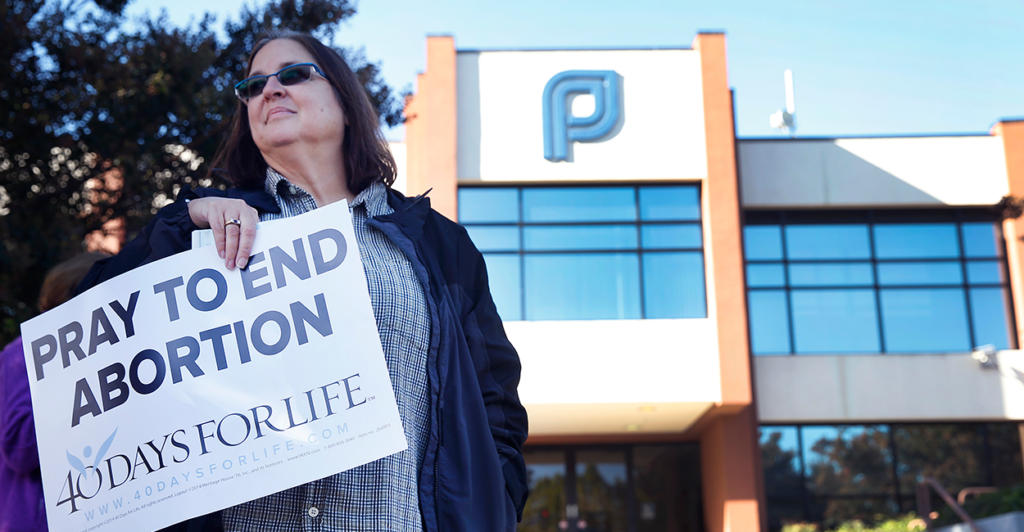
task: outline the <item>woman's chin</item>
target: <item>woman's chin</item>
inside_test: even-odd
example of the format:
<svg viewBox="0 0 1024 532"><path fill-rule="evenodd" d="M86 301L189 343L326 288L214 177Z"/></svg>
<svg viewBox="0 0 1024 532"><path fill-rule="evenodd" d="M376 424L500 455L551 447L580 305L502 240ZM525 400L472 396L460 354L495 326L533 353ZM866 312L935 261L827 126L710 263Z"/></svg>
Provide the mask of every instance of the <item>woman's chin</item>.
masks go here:
<svg viewBox="0 0 1024 532"><path fill-rule="evenodd" d="M262 135L259 140L254 139L261 152L265 152L269 150L284 148L294 145L301 139L297 132L289 132L281 131L268 135Z"/></svg>

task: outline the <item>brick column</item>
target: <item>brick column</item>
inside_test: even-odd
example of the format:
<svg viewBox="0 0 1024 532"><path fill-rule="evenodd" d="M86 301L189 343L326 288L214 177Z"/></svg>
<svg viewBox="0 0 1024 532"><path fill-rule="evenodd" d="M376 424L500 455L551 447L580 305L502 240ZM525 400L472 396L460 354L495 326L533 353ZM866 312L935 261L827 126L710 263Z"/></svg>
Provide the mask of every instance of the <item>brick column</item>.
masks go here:
<svg viewBox="0 0 1024 532"><path fill-rule="evenodd" d="M432 36L427 39L427 70L417 76L417 93L406 100L407 192L411 197L432 188L429 196L432 207L454 221L457 215L456 106L456 55L453 36Z"/></svg>
<svg viewBox="0 0 1024 532"><path fill-rule="evenodd" d="M711 532L745 532L766 529L762 473L760 461L748 334L742 247L741 211L737 169L732 96L728 85L725 35L720 33L701 33L694 39L693 48L700 53L701 62L708 175L703 184L702 197L705 228L705 254L709 307L717 322L722 399L708 414L710 418L701 433L702 472L706 531Z"/></svg>
<svg viewBox="0 0 1024 532"><path fill-rule="evenodd" d="M1018 348L1024 345L1024 243L1021 239L1024 234L1024 217L1004 221L1003 227L1006 244L1013 307L1015 311L1017 343ZM1010 195L1017 197L1024 197L1024 120L1000 121L992 128L992 133L1003 140Z"/></svg>

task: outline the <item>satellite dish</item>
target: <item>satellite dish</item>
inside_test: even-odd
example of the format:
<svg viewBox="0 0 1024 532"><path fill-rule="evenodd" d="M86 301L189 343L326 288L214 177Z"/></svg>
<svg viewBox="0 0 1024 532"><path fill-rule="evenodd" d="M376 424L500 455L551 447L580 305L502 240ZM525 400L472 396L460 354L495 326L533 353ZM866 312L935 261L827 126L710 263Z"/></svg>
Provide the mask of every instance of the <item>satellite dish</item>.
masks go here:
<svg viewBox="0 0 1024 532"><path fill-rule="evenodd" d="M775 129L783 129L791 131L795 130L794 116L786 110L779 110L772 114L770 118L771 127Z"/></svg>
<svg viewBox="0 0 1024 532"><path fill-rule="evenodd" d="M796 135L795 100L793 85L793 75L791 70L787 69L784 73L786 96L786 109L780 110L774 113L770 117L770 124L773 129L778 129L787 131L794 139Z"/></svg>

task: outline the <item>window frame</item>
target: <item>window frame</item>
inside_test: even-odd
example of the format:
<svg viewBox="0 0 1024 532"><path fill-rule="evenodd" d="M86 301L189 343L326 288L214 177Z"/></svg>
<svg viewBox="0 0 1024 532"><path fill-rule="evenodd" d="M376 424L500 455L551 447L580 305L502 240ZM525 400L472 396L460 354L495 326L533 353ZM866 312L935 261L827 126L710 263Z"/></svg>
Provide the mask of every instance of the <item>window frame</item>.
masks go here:
<svg viewBox="0 0 1024 532"><path fill-rule="evenodd" d="M637 257L638 293L639 314L637 318L576 318L576 320L605 319L706 319L708 314L707 276L705 250L704 217L702 199L704 193L701 183L692 181L676 182L633 182L574 183L547 183L529 184L515 183L493 184L459 183L457 194L463 190L478 189L512 189L516 191L517 205L517 222L464 222L460 216L459 223L468 229L474 227L515 227L518 232L518 250L481 250L482 255L510 255L519 257L519 316L515 318L501 317L506 321L539 321L528 317L526 273L526 257L530 255L609 254L633 254ZM644 256L648 254L656 255L668 253L699 253L703 266L703 276L704 316L693 318L648 318ZM526 222L524 214L524 191L532 189L559 189L581 188L591 189L612 188L627 188L632 190L636 217L631 221L586 221ZM636 247L626 247L591 249L558 249L528 250L526 236L527 227L564 227L568 226L632 226L636 233ZM687 187L695 189L697 194L698 218L689 220L643 220L641 205L641 189ZM655 247L649 248L644 246L644 228L652 226L669 226L674 225L696 226L701 236L700 247ZM574 318L557 318L571 322Z"/></svg>
<svg viewBox="0 0 1024 532"><path fill-rule="evenodd" d="M744 212L743 232L749 227L768 226L778 227L781 259L747 259L745 241L743 262L748 323L748 336L751 342L751 353L755 356L774 356L868 354L911 354L916 352L890 350L887 345L883 311L882 294L884 290L929 290L954 288L963 291L969 349L979 346L976 336L976 327L973 314L971 294L972 289L999 288L1006 299L1011 296L1005 237L996 241L996 257L968 257L964 240L964 224L978 222L999 224L999 217L989 209L955 209L829 210L786 211L748 210ZM879 351L823 352L798 352L792 297L794 291L870 289L874 295L876 328L879 344ZM787 227L808 225L861 225L866 226L870 256L864 259L790 259L787 247ZM876 225L920 225L925 224L954 224L959 255L949 258L878 258L875 231ZM789 345L789 352L772 352L758 353L754 351L752 315L750 307L750 294L758 291L780 291L784 294L787 325L786 337ZM790 266L801 264L868 264L871 268L872 282L867 284L793 286ZM879 265L896 263L956 263L960 272L960 282L944 284L881 284L879 276ZM746 281L748 269L751 265L778 265L782 267L783 284L772 286L752 286ZM1003 282L971 282L968 275L969 264L995 262L998 266ZM1015 310L1011 301L1006 301L1007 349L1017 349ZM961 352L961 350L935 350L928 353Z"/></svg>
<svg viewBox="0 0 1024 532"><path fill-rule="evenodd" d="M905 513L904 508L915 503L915 486L901 485L901 457L895 435L895 429L911 426L945 426L952 425L973 429L981 439L979 472L986 480L986 485L994 485L995 469L992 458L994 450L990 435L992 428L997 425L1018 425L1012 421L974 421L968 422L946 421L905 421L895 422L867 423L848 422L842 423L762 423L758 425L758 446L760 451L765 433L774 429L796 429L796 465L799 476L799 493L791 495L774 495L769 492L770 486L765 486L765 498L767 505L779 504L799 506L802 520L811 523L813 505L833 499L840 500L874 500L894 503L899 513ZM855 428L878 427L884 429L889 457L889 489L885 492L844 493L815 493L810 489L807 465L809 461L805 455L808 448L804 441L804 429L818 427L837 429L846 427ZM768 465L764 464L761 473L763 477L766 473Z"/></svg>

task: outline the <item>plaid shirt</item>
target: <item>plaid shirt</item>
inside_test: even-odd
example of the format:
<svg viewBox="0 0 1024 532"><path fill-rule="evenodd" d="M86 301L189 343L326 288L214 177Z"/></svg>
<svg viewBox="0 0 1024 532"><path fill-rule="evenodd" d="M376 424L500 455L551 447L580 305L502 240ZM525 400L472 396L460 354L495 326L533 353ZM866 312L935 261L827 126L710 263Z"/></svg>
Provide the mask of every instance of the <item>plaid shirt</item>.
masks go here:
<svg viewBox="0 0 1024 532"><path fill-rule="evenodd" d="M424 292L408 258L382 233L366 225L367 217L391 214L384 184L374 183L358 195L350 205L353 224L386 361L408 444L407 450L351 470L223 510L224 531L423 531L418 495L418 479L429 431L430 402L426 368L431 324ZM281 209L281 214L263 213L260 221L295 216L317 208L314 198L272 169L268 169L266 191L275 197Z"/></svg>

